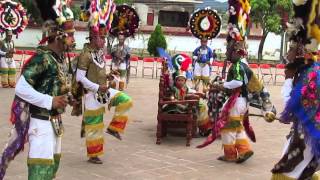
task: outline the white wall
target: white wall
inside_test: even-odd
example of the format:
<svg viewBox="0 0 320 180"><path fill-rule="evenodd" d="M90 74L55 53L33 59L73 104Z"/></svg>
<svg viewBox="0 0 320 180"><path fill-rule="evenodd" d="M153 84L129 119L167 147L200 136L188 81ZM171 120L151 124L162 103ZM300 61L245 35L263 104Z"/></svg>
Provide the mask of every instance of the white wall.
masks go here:
<svg viewBox="0 0 320 180"><path fill-rule="evenodd" d="M173 50L191 52L200 44L199 40L193 37L189 36L166 36L169 50ZM14 40L17 47L36 47L38 42L41 38L42 33L40 29L27 29L22 33L20 34L18 40ZM277 49L280 49L280 44L281 40L280 36L275 35L269 32L264 48L264 52L268 51L269 52L273 52ZM136 35L134 39L130 38L127 42L131 48L142 48L147 49L147 40L150 35L148 34L144 34L142 35ZM88 31L78 31L75 33L76 43L76 49L82 49L84 43L87 42L86 38L88 35ZM225 39L217 38L209 41L208 45L215 49L221 49L224 53L225 49L225 43L226 43ZM248 46L250 55L257 55L260 40L248 40Z"/></svg>

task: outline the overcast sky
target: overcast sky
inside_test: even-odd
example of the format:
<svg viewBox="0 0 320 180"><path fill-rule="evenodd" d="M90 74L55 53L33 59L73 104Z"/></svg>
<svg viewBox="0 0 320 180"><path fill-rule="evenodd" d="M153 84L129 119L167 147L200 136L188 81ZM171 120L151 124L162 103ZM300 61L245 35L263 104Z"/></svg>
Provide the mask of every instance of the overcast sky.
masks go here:
<svg viewBox="0 0 320 180"><path fill-rule="evenodd" d="M227 2L227 0L217 0L215 1L223 2Z"/></svg>

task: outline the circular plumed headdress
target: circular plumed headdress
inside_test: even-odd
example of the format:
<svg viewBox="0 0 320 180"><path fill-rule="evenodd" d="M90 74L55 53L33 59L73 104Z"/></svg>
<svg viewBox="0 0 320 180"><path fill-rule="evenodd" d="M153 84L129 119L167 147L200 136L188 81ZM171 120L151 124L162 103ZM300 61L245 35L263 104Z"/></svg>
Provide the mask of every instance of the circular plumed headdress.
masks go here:
<svg viewBox="0 0 320 180"><path fill-rule="evenodd" d="M119 35L123 35L126 37L134 36L139 26L139 17L137 13L134 8L127 5L118 5L114 14L114 19L112 23L112 26L110 30L110 34L113 36L118 37Z"/></svg>
<svg viewBox="0 0 320 180"><path fill-rule="evenodd" d="M203 40L209 40L218 36L219 33L221 28L221 19L216 10L213 10L208 7L204 9L200 9L196 11L192 14L190 19L189 22L190 29L193 35L197 38Z"/></svg>
<svg viewBox="0 0 320 180"><path fill-rule="evenodd" d="M66 36L67 33L70 33L75 32L74 23L74 18L72 10L70 9L70 5L71 1L65 0L36 0L37 8L40 12L43 23L42 27L43 35L42 39L39 44L45 44L49 38L50 37L59 37Z"/></svg>
<svg viewBox="0 0 320 180"><path fill-rule="evenodd" d="M16 36L23 31L26 27L28 23L28 18L26 12L21 3L14 2L10 0L4 0L0 1L0 33L9 32L16 35Z"/></svg>

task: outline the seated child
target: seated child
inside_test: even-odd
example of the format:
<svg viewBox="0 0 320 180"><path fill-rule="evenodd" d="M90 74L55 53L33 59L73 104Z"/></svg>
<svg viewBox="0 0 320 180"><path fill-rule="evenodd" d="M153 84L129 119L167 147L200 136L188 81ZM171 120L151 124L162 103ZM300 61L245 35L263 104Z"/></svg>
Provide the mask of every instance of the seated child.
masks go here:
<svg viewBox="0 0 320 180"><path fill-rule="evenodd" d="M172 96L171 97L172 100L181 100L194 99L199 97L199 95L203 97L204 97L204 94L198 93L197 94L195 90L189 88L186 84L187 79L185 73L186 72L181 72L177 73L174 73L173 77L174 81L174 83L171 89ZM210 119L209 121L208 110L205 102L201 97L200 99L196 109L194 109L194 113L196 114L197 118L197 123L199 130L200 135L204 136L209 134L211 127L212 127ZM187 109L187 105L179 104L170 104L163 107L163 111L164 111L171 114L179 114L186 113Z"/></svg>

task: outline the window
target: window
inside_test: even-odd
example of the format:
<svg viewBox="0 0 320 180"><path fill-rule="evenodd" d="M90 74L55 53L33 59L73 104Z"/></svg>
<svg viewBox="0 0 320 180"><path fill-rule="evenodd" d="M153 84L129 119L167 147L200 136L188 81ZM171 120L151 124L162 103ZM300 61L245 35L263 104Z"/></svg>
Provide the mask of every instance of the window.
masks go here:
<svg viewBox="0 0 320 180"><path fill-rule="evenodd" d="M189 18L189 13L187 12L168 11L166 11L160 10L159 13L158 23L162 25L162 26L175 27L187 27Z"/></svg>

